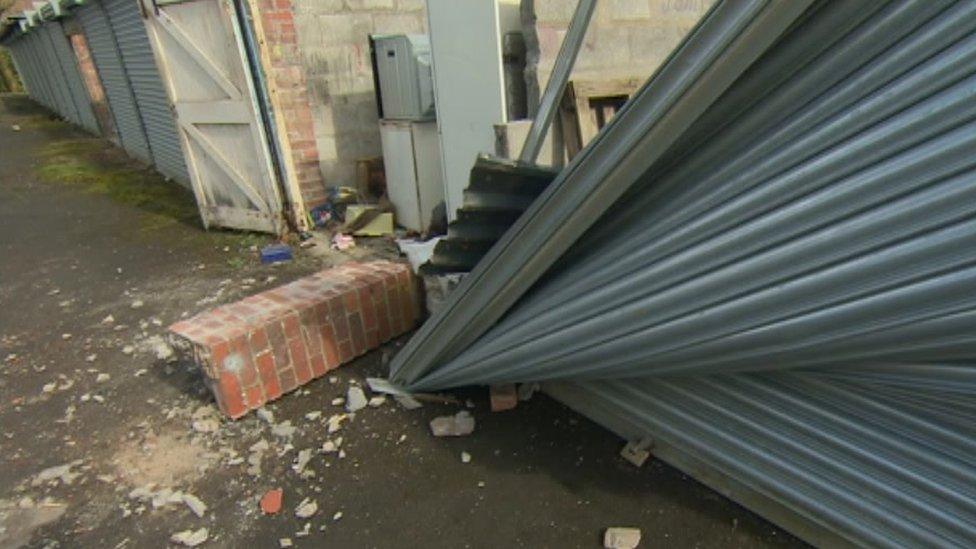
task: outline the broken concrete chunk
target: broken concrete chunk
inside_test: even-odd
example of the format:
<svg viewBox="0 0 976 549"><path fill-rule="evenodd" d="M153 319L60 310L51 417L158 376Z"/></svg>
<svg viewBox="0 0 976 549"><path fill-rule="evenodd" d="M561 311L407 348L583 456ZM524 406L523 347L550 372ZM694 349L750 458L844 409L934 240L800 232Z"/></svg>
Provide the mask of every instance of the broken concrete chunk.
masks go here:
<svg viewBox="0 0 976 549"><path fill-rule="evenodd" d="M83 460L76 460L66 464L50 467L43 470L35 475L31 482L31 486L39 486L48 482L59 481L66 485L71 485L75 479L82 475L81 473L72 471L73 468L82 464Z"/></svg>
<svg viewBox="0 0 976 549"><path fill-rule="evenodd" d="M358 411L364 408L368 405L368 400L362 388L357 386L350 386L347 392L346 401L346 410L351 413Z"/></svg>
<svg viewBox="0 0 976 549"><path fill-rule="evenodd" d="M490 398L490 406L492 412L497 412L509 410L516 408L518 403L518 394L515 384L506 384L502 385L494 385L489 388Z"/></svg>
<svg viewBox="0 0 976 549"><path fill-rule="evenodd" d="M328 434L332 434L340 430L341 428L342 421L346 420L348 416L344 414L338 414L329 417L327 424L327 430Z"/></svg>
<svg viewBox="0 0 976 549"><path fill-rule="evenodd" d="M609 527L604 534L604 548L609 549L634 549L639 545L641 537L641 530L637 528L621 527Z"/></svg>
<svg viewBox="0 0 976 549"><path fill-rule="evenodd" d="M369 399L368 405L373 408L377 408L383 405L386 401L386 397L382 395L378 395Z"/></svg>
<svg viewBox="0 0 976 549"><path fill-rule="evenodd" d="M466 464L471 462L472 456L467 452L461 452L461 461Z"/></svg>
<svg viewBox="0 0 976 549"><path fill-rule="evenodd" d="M208 539L209 535L208 529L205 527L195 531L191 530L186 530L179 532L173 534L170 539L171 543L179 544L188 547L194 547L203 543Z"/></svg>
<svg viewBox="0 0 976 549"><path fill-rule="evenodd" d="M274 415L272 411L264 407L257 409L256 413L259 418L264 421L269 425L274 425Z"/></svg>
<svg viewBox="0 0 976 549"><path fill-rule="evenodd" d="M300 475L305 471L305 469L310 461L312 456L312 449L304 449L299 451L297 455L296 460L292 466L292 470L296 473Z"/></svg>
<svg viewBox="0 0 976 549"><path fill-rule="evenodd" d="M313 421L317 420L322 416L322 412L320 411L312 411L314 412L309 412L304 415L305 419L309 421Z"/></svg>
<svg viewBox="0 0 976 549"><path fill-rule="evenodd" d="M203 418L192 421L192 429L197 432L202 433L211 433L216 432L219 428L220 424L218 420L214 418Z"/></svg>
<svg viewBox="0 0 976 549"><path fill-rule="evenodd" d="M430 427L433 435L438 437L451 436L466 436L473 432L475 425L475 420L468 411L462 411L452 416L441 416L431 420Z"/></svg>
<svg viewBox="0 0 976 549"><path fill-rule="evenodd" d="M306 497L298 506L295 511L296 517L304 519L310 518L317 512L318 508L317 502Z"/></svg>
<svg viewBox="0 0 976 549"><path fill-rule="evenodd" d="M203 518L206 512L207 508L206 504L195 495L187 493L182 493L182 502L186 504L195 515L200 518Z"/></svg>
<svg viewBox="0 0 976 549"><path fill-rule="evenodd" d="M283 549L293 547L293 543L291 539L289 538L280 538L279 541L279 547Z"/></svg>
<svg viewBox="0 0 976 549"><path fill-rule="evenodd" d="M272 434L278 437L283 438L291 438L295 433L297 429L291 424L290 419L282 422L275 425L272 429Z"/></svg>
<svg viewBox="0 0 976 549"><path fill-rule="evenodd" d="M621 451L620 455L629 462L637 467L641 467L650 456L650 449L652 446L652 441L649 439L643 439L639 441L631 441L626 444Z"/></svg>

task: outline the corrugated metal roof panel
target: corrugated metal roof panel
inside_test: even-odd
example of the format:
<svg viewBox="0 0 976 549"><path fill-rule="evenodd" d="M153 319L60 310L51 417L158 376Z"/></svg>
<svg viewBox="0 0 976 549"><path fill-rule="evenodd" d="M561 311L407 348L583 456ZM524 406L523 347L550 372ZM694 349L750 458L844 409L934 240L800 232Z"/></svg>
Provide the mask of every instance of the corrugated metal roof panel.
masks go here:
<svg viewBox="0 0 976 549"><path fill-rule="evenodd" d="M87 38L93 61L96 67L115 121L116 128L122 147L135 158L151 163L152 159L145 132L128 77L123 64L114 33L101 1L93 0L77 8L73 13L82 24Z"/></svg>
<svg viewBox="0 0 976 549"><path fill-rule="evenodd" d="M135 0L102 0L103 6L108 14L140 113L147 135L154 163L161 173L185 185L189 185L189 177L178 134L174 115L171 109L164 85L160 77L144 23Z"/></svg>
<svg viewBox="0 0 976 549"><path fill-rule="evenodd" d="M67 93L74 108L74 117L72 121L92 133L97 135L101 133L99 125L92 106L91 99L77 63L77 58L59 21L46 22L43 28L50 38L51 47L62 77L61 83L63 88Z"/></svg>
<svg viewBox="0 0 976 549"><path fill-rule="evenodd" d="M645 98L673 91L672 107L694 103L694 87L671 89L668 82L691 79L703 37L734 17L717 6L662 70L674 69L673 80L655 76L500 242L393 363L393 378L416 390L468 384L548 380L549 392L632 440L651 438L656 453L814 543L880 546L972 546L976 541L976 157L976 8L970 1L817 2L681 126ZM672 134L657 150L648 146L658 130ZM630 132L644 139L623 140Z"/></svg>

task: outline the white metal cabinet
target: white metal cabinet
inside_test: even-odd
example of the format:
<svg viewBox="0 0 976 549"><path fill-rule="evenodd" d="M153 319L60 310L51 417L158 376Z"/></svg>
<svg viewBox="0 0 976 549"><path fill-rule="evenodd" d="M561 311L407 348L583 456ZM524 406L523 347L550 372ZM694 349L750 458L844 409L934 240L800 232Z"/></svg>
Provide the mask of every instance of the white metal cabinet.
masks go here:
<svg viewBox="0 0 976 549"><path fill-rule="evenodd" d="M380 120L380 130L388 196L394 207L397 224L412 231L425 232L430 226L434 209L445 200L436 121L421 122Z"/></svg>

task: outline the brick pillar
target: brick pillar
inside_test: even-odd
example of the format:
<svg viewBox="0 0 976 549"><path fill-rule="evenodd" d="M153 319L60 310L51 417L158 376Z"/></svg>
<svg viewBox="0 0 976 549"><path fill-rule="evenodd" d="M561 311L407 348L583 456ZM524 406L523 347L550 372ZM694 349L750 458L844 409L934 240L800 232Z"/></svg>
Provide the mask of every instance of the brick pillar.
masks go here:
<svg viewBox="0 0 976 549"><path fill-rule="evenodd" d="M170 326L171 333L188 343L221 410L230 417L236 418L361 355L387 341L412 329L422 314L416 281L408 265L389 262L374 262L365 264L350 263L323 271L291 283L206 312Z"/></svg>
<svg viewBox="0 0 976 549"><path fill-rule="evenodd" d="M269 67L265 67L277 117L281 118L286 131L290 158L293 164L295 176L306 204L311 207L322 203L326 200L325 185L319 166L319 159L303 64L299 53L291 0L250 0L260 19L257 23L258 39Z"/></svg>

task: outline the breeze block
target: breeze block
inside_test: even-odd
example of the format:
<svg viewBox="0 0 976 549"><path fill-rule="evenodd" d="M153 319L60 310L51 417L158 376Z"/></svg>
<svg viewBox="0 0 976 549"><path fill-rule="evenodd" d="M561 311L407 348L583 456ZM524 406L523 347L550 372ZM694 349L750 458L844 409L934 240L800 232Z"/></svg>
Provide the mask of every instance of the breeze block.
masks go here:
<svg viewBox="0 0 976 549"><path fill-rule="evenodd" d="M417 282L407 264L381 261L367 263L346 263L230 304L220 306L168 327L174 336L187 342L221 410L230 418L238 418L352 359L413 328L422 315Z"/></svg>

